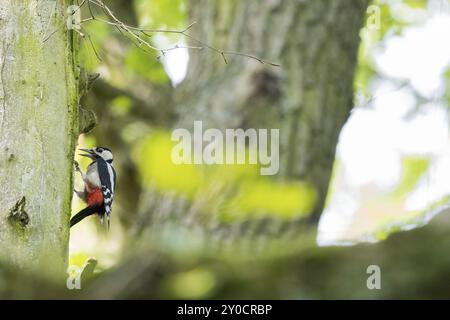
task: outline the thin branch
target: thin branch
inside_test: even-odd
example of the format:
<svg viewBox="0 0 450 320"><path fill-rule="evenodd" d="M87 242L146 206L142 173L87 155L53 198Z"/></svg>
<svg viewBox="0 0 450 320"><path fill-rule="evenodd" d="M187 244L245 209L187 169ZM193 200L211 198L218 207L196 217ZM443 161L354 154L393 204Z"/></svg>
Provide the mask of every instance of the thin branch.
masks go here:
<svg viewBox="0 0 450 320"><path fill-rule="evenodd" d="M244 53L237 52L231 51L223 51L222 53L225 55L230 55L241 56L249 58L257 61L263 64L267 64L276 67L280 67L281 65L270 61L264 60L256 56Z"/></svg>
<svg viewBox="0 0 450 320"><path fill-rule="evenodd" d="M57 30L54 30L51 34L47 36L47 32L50 26L52 19L52 17L56 9L56 2L55 2L51 12L50 13L46 28L45 27L44 36L42 42L43 43L45 43L52 35L56 33Z"/></svg>
<svg viewBox="0 0 450 320"><path fill-rule="evenodd" d="M82 38L85 38L85 34L78 30L79 29L73 28L75 29L71 29L73 30L79 34Z"/></svg>
<svg viewBox="0 0 450 320"><path fill-rule="evenodd" d="M227 56L239 56L248 58L257 61L262 64L278 67L281 65L250 54L232 51L223 50L207 44L199 40L187 33L195 24L195 21L190 24L183 30L165 30L141 28L128 25L118 19L108 6L101 0L85 0L82 4L87 3L91 17L81 21L82 23L94 20L116 27L123 35L127 34L127 38L133 42L137 47L147 53L152 54L142 47L146 47L151 50L160 52L160 54L157 58L164 56L166 52L182 48L186 49L199 50L208 49L220 55L226 64L228 63ZM153 36L149 33L164 33L177 34L185 37L199 44L199 46L183 46L177 45L167 48L159 48L153 45L142 36L141 34L149 38ZM91 7L91 4L95 5L102 9L102 10L108 18L108 20L96 17Z"/></svg>
<svg viewBox="0 0 450 320"><path fill-rule="evenodd" d="M87 36L92 48L95 55L99 61L103 61L102 60L97 51L94 45L90 35L88 33Z"/></svg>
<svg viewBox="0 0 450 320"><path fill-rule="evenodd" d="M49 35L44 38L42 42L44 43L50 39L58 30L56 28L54 31L49 34Z"/></svg>
<svg viewBox="0 0 450 320"><path fill-rule="evenodd" d="M169 51L179 49L192 49L201 50L205 48L201 47L191 46L178 45L179 44L175 45L176 46L169 48L163 50L165 51Z"/></svg>
<svg viewBox="0 0 450 320"><path fill-rule="evenodd" d="M161 50L150 44L150 43L143 39L138 35L133 32L132 31L128 26L117 18L116 17L110 9L100 0L96 1L90 0L93 4L95 4L101 7L110 18L114 20L115 24L117 25L126 31L130 35L135 38L138 42L141 42L151 49L158 51L160 51Z"/></svg>
<svg viewBox="0 0 450 320"><path fill-rule="evenodd" d="M94 20L94 18L90 17L91 18L82 19L80 22L80 24L86 22Z"/></svg>
<svg viewBox="0 0 450 320"><path fill-rule="evenodd" d="M77 0L77 4L78 8L74 10L72 14L76 13L77 11L81 9L81 8L85 3L87 0L83 0L81 4L80 4L78 0Z"/></svg>

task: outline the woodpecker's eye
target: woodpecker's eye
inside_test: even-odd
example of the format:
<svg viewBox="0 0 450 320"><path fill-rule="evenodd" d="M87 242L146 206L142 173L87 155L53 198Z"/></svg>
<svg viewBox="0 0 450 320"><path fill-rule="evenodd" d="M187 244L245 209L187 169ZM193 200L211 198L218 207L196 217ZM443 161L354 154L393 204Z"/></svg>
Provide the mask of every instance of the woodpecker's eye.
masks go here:
<svg viewBox="0 0 450 320"><path fill-rule="evenodd" d="M102 148L97 148L96 151L100 153L101 153L105 150Z"/></svg>

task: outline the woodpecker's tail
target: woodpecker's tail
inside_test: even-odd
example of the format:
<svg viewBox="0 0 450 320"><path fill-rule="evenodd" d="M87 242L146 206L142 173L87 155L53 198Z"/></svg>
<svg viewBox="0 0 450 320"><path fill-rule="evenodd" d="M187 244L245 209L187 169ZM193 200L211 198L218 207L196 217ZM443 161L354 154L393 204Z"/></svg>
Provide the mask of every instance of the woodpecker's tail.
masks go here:
<svg viewBox="0 0 450 320"><path fill-rule="evenodd" d="M101 207L99 206L88 206L79 212L74 216L71 218L70 223L70 227L74 226L76 224L85 218L93 214L102 212L101 211Z"/></svg>

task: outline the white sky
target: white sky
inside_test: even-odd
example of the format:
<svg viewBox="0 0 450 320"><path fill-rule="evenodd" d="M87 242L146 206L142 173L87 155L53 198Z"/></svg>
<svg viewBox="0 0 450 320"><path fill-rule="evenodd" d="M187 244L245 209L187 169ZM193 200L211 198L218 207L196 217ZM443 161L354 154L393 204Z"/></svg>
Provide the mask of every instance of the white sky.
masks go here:
<svg viewBox="0 0 450 320"><path fill-rule="evenodd" d="M399 182L402 168L401 163L402 156L415 155L431 156L432 161L430 170L420 182L418 187L405 202L405 210L418 210L423 209L433 202L450 193L450 154L449 117L446 107L441 100L444 89L443 73L450 64L450 12L441 12L430 17L422 26L406 28L400 36L393 36L386 41L385 45L374 53L374 59L380 71L387 76L408 80L419 93L432 101L421 108L419 113L412 117L406 117L415 105L415 98L408 89L400 89L389 82L374 83L372 93L375 98L370 106L356 108L342 131L337 149L337 156L342 164L345 188L338 188L321 221L318 241L322 244L332 243L341 237L351 222L353 216L364 203L360 203L358 190L369 183L374 184L382 190L389 190Z"/></svg>
<svg viewBox="0 0 450 320"><path fill-rule="evenodd" d="M173 86L175 87L183 81L186 75L189 59L189 54L188 49L184 48L185 44L181 42L177 44L181 47L174 50L167 51L161 60L163 64L165 70L171 81ZM174 46L172 45L166 37L160 34L157 34L154 39L159 47L164 48L170 48Z"/></svg>

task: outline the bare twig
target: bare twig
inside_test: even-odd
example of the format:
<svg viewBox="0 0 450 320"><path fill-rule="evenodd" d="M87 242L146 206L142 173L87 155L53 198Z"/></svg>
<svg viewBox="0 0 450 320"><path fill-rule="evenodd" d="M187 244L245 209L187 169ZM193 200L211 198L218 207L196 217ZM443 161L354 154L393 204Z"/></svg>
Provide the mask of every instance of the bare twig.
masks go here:
<svg viewBox="0 0 450 320"><path fill-rule="evenodd" d="M85 34L78 30L79 29L73 28L75 29L71 29L73 30L79 34L82 38L85 38Z"/></svg>
<svg viewBox="0 0 450 320"><path fill-rule="evenodd" d="M90 13L91 17L81 21L81 24L92 20L104 23L115 27L135 45L144 52L152 54L152 50L160 53L157 58L163 56L168 52L173 50L182 48L190 50L202 50L206 48L220 55L226 64L228 63L227 56L239 56L248 58L259 62L259 63L277 67L281 65L250 54L232 51L223 50L207 44L201 41L187 33L196 22L193 22L184 29L182 30L167 30L142 28L128 25L118 19L108 6L101 0L84 0L80 7L86 2ZM197 46L185 46L177 45L167 48L159 48L155 46L142 36L143 35L149 38L152 37L151 33L164 33L177 34L189 39L199 45ZM96 16L95 15L90 4L100 7L108 19L103 19ZM144 48L150 49L151 51L146 50Z"/></svg>
<svg viewBox="0 0 450 320"><path fill-rule="evenodd" d="M102 60L97 51L94 45L90 35L88 33L87 36L92 48L95 55L99 61L103 61Z"/></svg>
<svg viewBox="0 0 450 320"><path fill-rule="evenodd" d="M42 42L44 43L50 39L58 30L56 28L55 30L45 37Z"/></svg>
<svg viewBox="0 0 450 320"><path fill-rule="evenodd" d="M85 3L87 0L83 0L81 3L81 5L78 0L77 1L78 8L73 11L73 14L77 12L77 11L81 9L81 8Z"/></svg>
<svg viewBox="0 0 450 320"><path fill-rule="evenodd" d="M50 26L52 20L52 16L54 13L56 9L56 2L55 2L50 13L46 28L45 29L44 36L42 42L43 43L45 43L56 31L51 32L51 34L47 36L47 33Z"/></svg>

